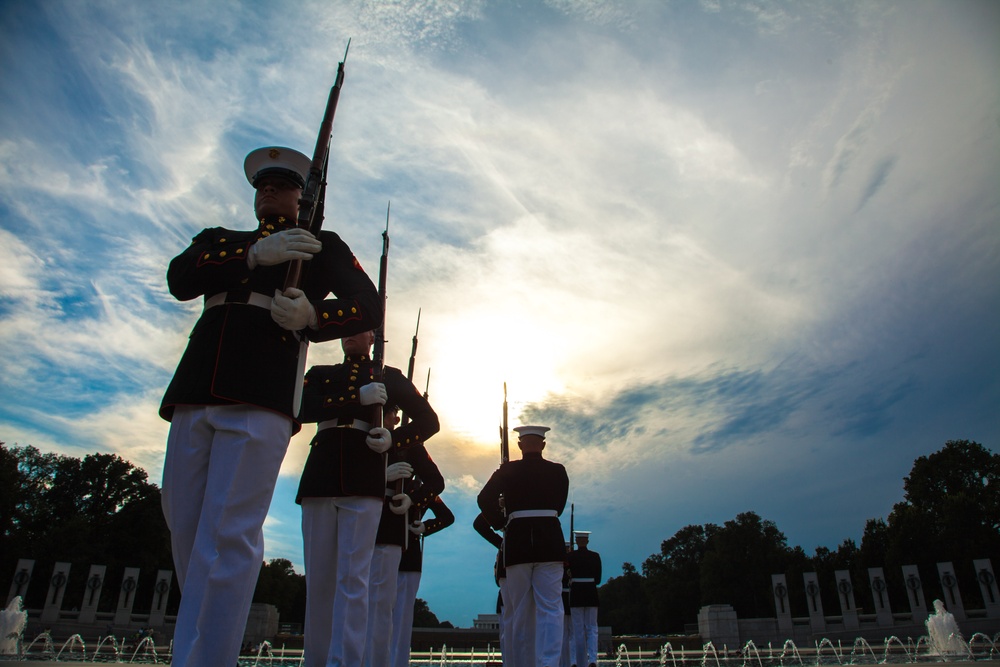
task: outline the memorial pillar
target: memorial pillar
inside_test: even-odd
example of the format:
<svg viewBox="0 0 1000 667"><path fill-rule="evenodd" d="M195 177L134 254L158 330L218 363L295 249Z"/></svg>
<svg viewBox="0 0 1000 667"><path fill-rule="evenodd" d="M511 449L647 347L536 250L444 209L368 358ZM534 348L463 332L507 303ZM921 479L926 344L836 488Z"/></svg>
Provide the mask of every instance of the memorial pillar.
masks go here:
<svg viewBox="0 0 1000 667"><path fill-rule="evenodd" d="M962 621L966 620L966 615L957 578L954 573L954 569L951 562L939 562L937 565L939 576L943 591L943 601L948 611L952 613L956 621Z"/></svg>
<svg viewBox="0 0 1000 667"><path fill-rule="evenodd" d="M139 568L125 568L123 579L120 588L117 606L115 611L114 622L115 626L128 626L131 620L131 616L139 575Z"/></svg>
<svg viewBox="0 0 1000 667"><path fill-rule="evenodd" d="M156 577L156 582L154 585L154 594L150 614L149 625L152 627L160 627L164 625L168 600L171 586L173 572L169 570L159 570Z"/></svg>
<svg viewBox="0 0 1000 667"><path fill-rule="evenodd" d="M826 624L818 578L816 572L809 572L803 574L809 618L810 628L814 634L823 633L826 629Z"/></svg>
<svg viewBox="0 0 1000 667"><path fill-rule="evenodd" d="M98 607L105 579L106 565L91 565L86 584L82 602L80 608L79 623L90 624L95 622Z"/></svg>
<svg viewBox="0 0 1000 667"><path fill-rule="evenodd" d="M31 579L35 561L31 559L19 559L11 583L7 599L4 607L10 604L14 597L20 596L22 599L22 604L27 594L28 586Z"/></svg>
<svg viewBox="0 0 1000 667"><path fill-rule="evenodd" d="M62 562L57 562L54 567L52 576L50 579L49 586L40 618L41 624L50 624L58 622L59 618L59 614L65 592L65 587L68 580L71 564Z"/></svg>
<svg viewBox="0 0 1000 667"><path fill-rule="evenodd" d="M913 622L917 623L921 623L925 622L929 614L929 608L919 571L917 565L903 565L902 570Z"/></svg>
<svg viewBox="0 0 1000 667"><path fill-rule="evenodd" d="M835 577L837 584L838 598L843 619L844 629L855 630L860 628L859 614L855 602L853 588L848 570L836 570Z"/></svg>
<svg viewBox="0 0 1000 667"><path fill-rule="evenodd" d="M1000 617L1000 589L999 591L996 577L990 559L978 559L973 561L974 567L984 602L987 618L994 618Z"/></svg>
<svg viewBox="0 0 1000 667"><path fill-rule="evenodd" d="M875 567L873 568L868 568L869 582L874 604L876 616L876 622L879 627L891 627L893 624L893 620L886 582L882 567Z"/></svg>
<svg viewBox="0 0 1000 667"><path fill-rule="evenodd" d="M791 638L793 627L792 617L788 595L788 588L785 574L772 574L772 592L776 613L778 629L786 633L786 638Z"/></svg>

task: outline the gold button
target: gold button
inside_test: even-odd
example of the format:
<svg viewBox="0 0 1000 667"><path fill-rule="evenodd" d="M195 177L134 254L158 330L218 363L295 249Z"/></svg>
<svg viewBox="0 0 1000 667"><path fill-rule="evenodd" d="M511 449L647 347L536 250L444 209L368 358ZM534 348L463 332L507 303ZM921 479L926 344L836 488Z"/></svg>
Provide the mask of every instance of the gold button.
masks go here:
<svg viewBox="0 0 1000 667"><path fill-rule="evenodd" d="M323 319L325 320L329 319L329 315L327 312L323 312L322 315Z"/></svg>
<svg viewBox="0 0 1000 667"><path fill-rule="evenodd" d="M206 253L203 257L204 260L207 260L212 256L208 253Z"/></svg>
<svg viewBox="0 0 1000 667"><path fill-rule="evenodd" d="M270 235L271 234L267 231L265 231L261 233L262 237L266 237Z"/></svg>
<svg viewBox="0 0 1000 667"><path fill-rule="evenodd" d="M224 238L220 238L219 241L221 243L225 243L226 241L227 240L223 237Z"/></svg>
<svg viewBox="0 0 1000 667"><path fill-rule="evenodd" d="M354 307L353 306L351 310L352 314L356 314L357 313L357 309Z"/></svg>
<svg viewBox="0 0 1000 667"><path fill-rule="evenodd" d="M344 314L342 310L338 310L338 316L343 316L343 314Z"/></svg>
<svg viewBox="0 0 1000 667"><path fill-rule="evenodd" d="M223 257L225 257L227 254L228 253L224 250L219 253L220 258Z"/></svg>
<svg viewBox="0 0 1000 667"><path fill-rule="evenodd" d="M243 252L243 248L239 248L235 251L236 253L237 254L242 254Z"/></svg>

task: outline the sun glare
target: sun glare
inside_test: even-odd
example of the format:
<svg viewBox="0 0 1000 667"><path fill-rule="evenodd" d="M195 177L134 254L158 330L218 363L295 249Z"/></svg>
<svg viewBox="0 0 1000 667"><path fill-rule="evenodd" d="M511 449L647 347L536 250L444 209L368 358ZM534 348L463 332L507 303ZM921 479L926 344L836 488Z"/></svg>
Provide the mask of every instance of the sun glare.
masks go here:
<svg viewBox="0 0 1000 667"><path fill-rule="evenodd" d="M547 356L539 351L539 341L546 339L544 332L510 324L506 318L489 314L467 314L443 328L449 334L428 339L426 360L431 369L429 397L442 422L442 429L492 448L498 442L504 396L504 383L507 383L509 428L520 425L519 414L524 406L562 388L561 382L555 372L555 363L552 355ZM423 388L420 380L414 383Z"/></svg>

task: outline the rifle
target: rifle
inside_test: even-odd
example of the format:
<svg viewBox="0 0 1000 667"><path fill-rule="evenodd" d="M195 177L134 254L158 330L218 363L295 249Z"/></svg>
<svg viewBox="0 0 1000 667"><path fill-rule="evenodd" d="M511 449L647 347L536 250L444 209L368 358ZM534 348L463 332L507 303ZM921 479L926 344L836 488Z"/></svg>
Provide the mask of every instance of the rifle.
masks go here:
<svg viewBox="0 0 1000 667"><path fill-rule="evenodd" d="M386 300L386 290L388 255L390 241L388 232L389 224L389 217L391 202L387 206L386 225L382 235L383 240L378 282L378 294L382 311L382 321L375 331L372 360L374 370L373 377L374 382L383 382L384 376L385 324ZM380 427L384 426L383 415L384 406L376 404L373 408L373 416L371 423L373 427Z"/></svg>
<svg viewBox="0 0 1000 667"><path fill-rule="evenodd" d="M386 290L388 259L388 253L390 242L388 233L391 205L391 200L387 205L386 226L382 234L383 242L378 281L378 293L382 309L382 322L374 333L374 341L372 358L374 382L383 382L384 378L385 319L386 305ZM373 408L373 414L374 418L371 423L373 427L384 427L384 406L376 404ZM408 548L409 522L409 513L404 514L404 551ZM397 480L395 489L397 494L404 492L404 480ZM388 451L383 456L384 466L388 464Z"/></svg>
<svg viewBox="0 0 1000 667"><path fill-rule="evenodd" d="M318 238L324 220L328 165L333 122L344 78L344 67L350 44L349 39L343 60L339 63L334 83L330 91L309 170L299 202L297 226L306 229ZM300 341L297 376L293 394L292 413L297 416L300 409L308 345L308 340L304 335ZM290 261L283 290L291 287L300 288L303 280L303 259Z"/></svg>
<svg viewBox="0 0 1000 667"><path fill-rule="evenodd" d="M418 309L418 315L415 332L412 339L411 355L410 356L407 375L407 379L412 382L414 370L415 359L418 343L418 335L421 311L421 309ZM409 416L404 413L401 419L401 425L406 425L409 421ZM427 394L425 390L424 398L427 399ZM428 378L428 386L429 384L429 376Z"/></svg>
<svg viewBox="0 0 1000 667"><path fill-rule="evenodd" d="M344 78L344 68L350 44L349 39L343 60L339 63L334 84L331 88L309 170L299 202L297 226L306 229L318 238L324 219L325 207L326 179L332 135L333 122ZM303 260L299 259L290 262L284 288L300 287L303 279Z"/></svg>
<svg viewBox="0 0 1000 667"><path fill-rule="evenodd" d="M509 462L508 414L507 391L506 382L504 382L504 398L502 410L502 423L500 427L500 443L501 465ZM500 494L499 501L505 517L507 512L505 507L503 494Z"/></svg>
<svg viewBox="0 0 1000 667"><path fill-rule="evenodd" d="M509 462L509 448L508 425L508 414L507 391L506 381L504 383L504 398L502 412L502 424L500 430L501 464Z"/></svg>
<svg viewBox="0 0 1000 667"><path fill-rule="evenodd" d="M570 531L570 549L572 552L574 545L575 540L574 531L574 520L575 504L571 503Z"/></svg>

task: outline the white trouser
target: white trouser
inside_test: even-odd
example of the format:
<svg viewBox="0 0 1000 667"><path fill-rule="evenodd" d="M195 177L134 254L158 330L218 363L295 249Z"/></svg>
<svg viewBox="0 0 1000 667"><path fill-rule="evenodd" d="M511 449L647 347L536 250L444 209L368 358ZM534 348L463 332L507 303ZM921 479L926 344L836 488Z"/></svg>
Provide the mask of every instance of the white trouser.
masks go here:
<svg viewBox="0 0 1000 667"><path fill-rule="evenodd" d="M390 660L393 612L396 599L396 591L398 570L402 554L402 546L377 544L374 549L370 571L367 639L364 663L366 667L389 667Z"/></svg>
<svg viewBox="0 0 1000 667"><path fill-rule="evenodd" d="M511 627L511 623L513 615L506 591L506 577L499 578L498 582L502 602L500 610L499 638L500 646L504 667L508 667L513 664L514 648L510 645L510 641L513 634Z"/></svg>
<svg viewBox="0 0 1000 667"><path fill-rule="evenodd" d="M515 649L515 667L554 667L559 665L563 628L562 586L563 562L542 562L513 565L506 568L506 591L509 595L513 613L511 632L518 645ZM534 629L534 642L523 641ZM505 597L505 606L509 598Z"/></svg>
<svg viewBox="0 0 1000 667"><path fill-rule="evenodd" d="M368 580L372 555L382 508L382 499L368 497L302 498L302 525L307 595L304 635L304 667L360 667L363 659L368 615Z"/></svg>
<svg viewBox="0 0 1000 667"><path fill-rule="evenodd" d="M598 657L598 627L597 623L598 607L572 607L571 612L576 650L575 653L578 658L577 667L586 667L591 664L596 664Z"/></svg>
<svg viewBox="0 0 1000 667"><path fill-rule="evenodd" d="M563 632L562 651L560 663L561 667L570 667L577 664L574 657L575 653L575 643L573 637L573 625L571 621L571 617L566 614L564 608L564 623Z"/></svg>
<svg viewBox="0 0 1000 667"><path fill-rule="evenodd" d="M164 516L171 533L171 545L182 597L175 627L172 664L176 667L213 667L236 664L264 552L262 527L269 508L279 470L291 436L292 421L280 414L248 406L232 406L180 406L175 408L167 441L161 497Z"/></svg>
<svg viewBox="0 0 1000 667"><path fill-rule="evenodd" d="M422 572L404 571L398 571L396 600L393 611L391 667L409 667L414 608Z"/></svg>

